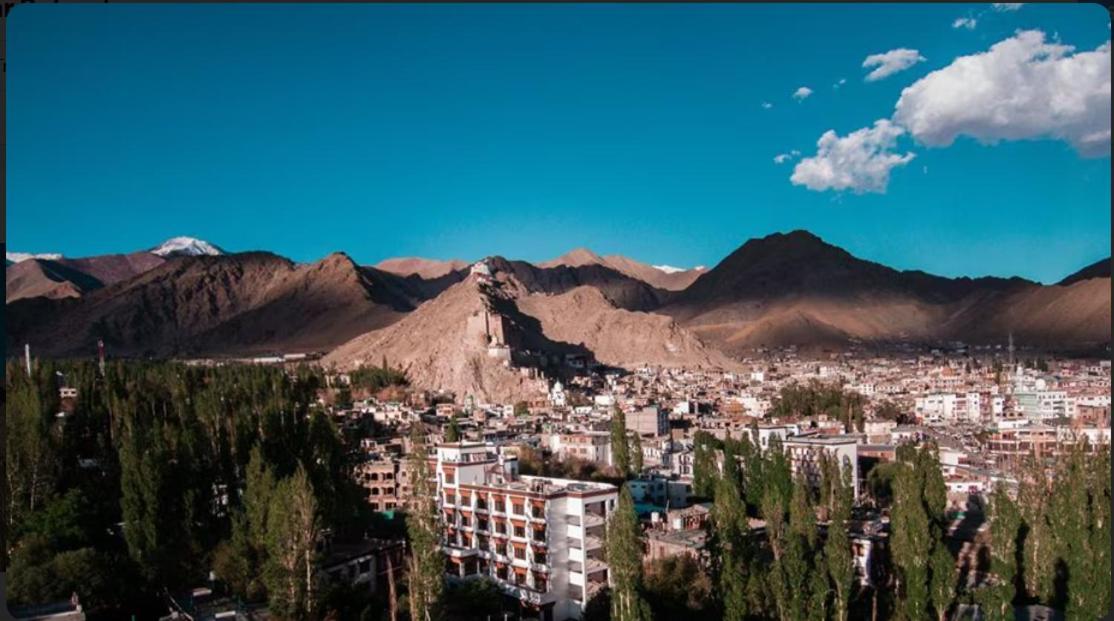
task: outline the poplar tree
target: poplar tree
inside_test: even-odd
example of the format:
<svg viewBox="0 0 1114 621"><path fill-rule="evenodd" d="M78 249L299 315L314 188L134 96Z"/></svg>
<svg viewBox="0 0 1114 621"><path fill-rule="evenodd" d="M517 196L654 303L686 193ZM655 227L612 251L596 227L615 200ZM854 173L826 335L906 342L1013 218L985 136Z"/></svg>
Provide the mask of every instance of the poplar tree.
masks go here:
<svg viewBox="0 0 1114 621"><path fill-rule="evenodd" d="M854 563L848 529L853 505L852 477L850 463L844 462L840 478L833 481L834 490L830 492L832 507L825 545L825 557L827 561L827 569L833 590L835 621L847 621L849 605L854 584Z"/></svg>
<svg viewBox="0 0 1114 621"><path fill-rule="evenodd" d="M1018 537L1022 522L1021 514L1015 502L1010 498L1003 484L999 484L991 494L989 516L991 533L990 562L990 571L994 578L994 583L975 592L975 598L986 621L1008 621L1014 618L1012 603L1016 595Z"/></svg>
<svg viewBox="0 0 1114 621"><path fill-rule="evenodd" d="M267 539L268 559L265 574L268 586L270 611L280 618L298 620L312 619L315 613L317 592L316 575L316 546L321 527L317 502L308 475L300 465L292 476L282 480L270 500L268 515Z"/></svg>
<svg viewBox="0 0 1114 621"><path fill-rule="evenodd" d="M443 587L444 562L440 546L441 527L436 495L436 482L428 458L424 433L420 423L415 423L411 430L411 452L407 460L408 472L411 483L411 495L408 506L407 525L411 551L409 577L409 598L411 617L414 621L432 621L439 619Z"/></svg>
<svg viewBox="0 0 1114 621"><path fill-rule="evenodd" d="M930 520L924 506L917 461L914 455L912 460L902 460L893 483L894 502L891 514L891 548L893 561L897 574L898 607L903 618L909 621L921 621L929 618L929 573L928 562L932 548Z"/></svg>
<svg viewBox="0 0 1114 621"><path fill-rule="evenodd" d="M610 436L612 463L623 478L628 477L631 467L630 447L628 439L624 412L619 408L615 406L612 416L610 431Z"/></svg>
<svg viewBox="0 0 1114 621"><path fill-rule="evenodd" d="M641 533L633 501L628 488L624 485L621 489L616 507L608 521L606 532L606 549L611 587L611 621L649 621L652 617L648 605L642 596L642 560Z"/></svg>
<svg viewBox="0 0 1114 621"><path fill-rule="evenodd" d="M747 589L751 554L749 543L749 525L745 507L736 484L724 476L717 481L713 511L714 536L716 557L718 561L718 583L723 603L725 621L743 621L748 615Z"/></svg>
<svg viewBox="0 0 1114 621"><path fill-rule="evenodd" d="M1049 506L1052 482L1045 475L1044 470L1031 455L1025 462L1018 490L1018 504L1026 531L1022 553L1022 581L1025 592L1029 597L1050 603L1055 596L1056 560L1056 539L1049 523Z"/></svg>
<svg viewBox="0 0 1114 621"><path fill-rule="evenodd" d="M695 495L704 498L711 498L715 491L715 482L718 477L718 471L715 461L715 455L713 445L714 439L708 432L698 431L694 434L693 443L693 490Z"/></svg>
<svg viewBox="0 0 1114 621"><path fill-rule="evenodd" d="M644 457L642 449L642 439L640 433L633 433L631 436L630 457L631 461L632 475L636 477L641 475L644 465Z"/></svg>

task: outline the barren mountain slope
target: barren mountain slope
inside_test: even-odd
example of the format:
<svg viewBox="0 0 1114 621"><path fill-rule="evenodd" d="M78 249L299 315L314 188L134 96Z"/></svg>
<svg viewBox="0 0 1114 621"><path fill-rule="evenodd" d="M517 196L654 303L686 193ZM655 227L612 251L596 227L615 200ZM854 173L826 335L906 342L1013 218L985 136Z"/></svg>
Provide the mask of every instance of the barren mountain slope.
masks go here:
<svg viewBox="0 0 1114 621"><path fill-rule="evenodd" d="M690 332L680 327L669 317L652 313L628 311L616 308L595 288L583 286L558 295L534 294L518 299L519 310L538 319L545 335L557 341L581 344L593 353L598 361L605 364L630 369L645 365L693 368L733 368L735 363L719 352L706 346Z"/></svg>
<svg viewBox="0 0 1114 621"><path fill-rule="evenodd" d="M417 305L419 293L397 276L358 267L343 255L333 255L315 264L296 266L288 260L269 253L246 253L229 255L175 258L138 276L92 292L80 299L49 304L17 302L8 306L9 349L27 341L45 355L66 355L92 352L99 336L115 355L138 356L232 355L276 351L325 350L367 330L387 325Z"/></svg>
<svg viewBox="0 0 1114 621"><path fill-rule="evenodd" d="M443 292L440 296L423 304L407 316L391 326L362 335L340 346L325 357L324 364L348 369L363 364L378 364L385 357L391 366L404 369L412 383L423 388L451 391L458 396L473 395L483 400L507 401L538 394L544 387L544 381L532 380L522 371L513 369L489 353L489 334L497 334L496 339L521 350L544 351L555 355L582 351L578 348L545 339L536 321L519 313L510 294L500 286L483 284L477 276L472 275Z"/></svg>
<svg viewBox="0 0 1114 621"><path fill-rule="evenodd" d="M580 267L592 265L604 266L641 281L655 288L667 291L679 291L686 288L707 270L703 268L668 272L621 255L609 255L602 257L585 248L578 248L555 259L537 264L539 268L572 267Z"/></svg>
<svg viewBox="0 0 1114 621"><path fill-rule="evenodd" d="M427 259L418 257L397 257L383 260L375 265L377 269L405 277L406 276L415 275L427 280L439 278L451 272L467 269L470 264L465 261L456 259L448 260Z"/></svg>
<svg viewBox="0 0 1114 621"><path fill-rule="evenodd" d="M26 298L43 297L54 299L78 297L88 292L102 287L103 283L94 277L54 260L36 259L32 258L13 264L6 268L6 303Z"/></svg>

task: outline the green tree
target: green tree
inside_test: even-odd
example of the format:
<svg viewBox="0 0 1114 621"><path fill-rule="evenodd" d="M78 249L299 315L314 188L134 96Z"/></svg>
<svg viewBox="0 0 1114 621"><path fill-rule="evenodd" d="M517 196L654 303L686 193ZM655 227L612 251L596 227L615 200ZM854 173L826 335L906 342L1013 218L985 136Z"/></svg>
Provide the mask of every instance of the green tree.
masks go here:
<svg viewBox="0 0 1114 621"><path fill-rule="evenodd" d="M620 491L618 502L607 523L606 542L606 551L610 574L611 594L611 621L649 621L651 617L649 606L642 596L642 557L641 532L634 506L628 487L624 485Z"/></svg>
<svg viewBox="0 0 1114 621"><path fill-rule="evenodd" d="M831 493L832 509L824 549L828 572L833 592L835 621L846 621L854 586L855 571L848 529L853 506L853 483L850 463L844 463L838 478L832 481L834 488Z"/></svg>
<svg viewBox="0 0 1114 621"><path fill-rule="evenodd" d="M440 515L437 507L435 478L428 460L424 431L419 423L411 428L411 451L407 461L408 473L412 482L412 492L408 507L407 526L410 544L409 601L411 617L414 621L433 621L440 618L444 568L440 544Z"/></svg>
<svg viewBox="0 0 1114 621"><path fill-rule="evenodd" d="M267 540L268 562L264 573L268 588L270 612L282 619L308 620L314 617L317 593L316 566L316 546L320 532L318 506L309 477L304 468L299 466L293 475L281 481L272 497L268 515Z"/></svg>
<svg viewBox="0 0 1114 621"><path fill-rule="evenodd" d="M700 563L691 556L683 554L656 559L649 563L645 572L645 597L655 617L663 619L680 619L688 615L694 615L698 618L710 613L709 604L714 598L714 590L713 582Z"/></svg>
<svg viewBox="0 0 1114 621"><path fill-rule="evenodd" d="M704 498L710 498L714 495L715 487L715 482L719 475L715 454L716 439L706 431L697 431L693 437L693 491L695 495Z"/></svg>
<svg viewBox="0 0 1114 621"><path fill-rule="evenodd" d="M751 550L749 544L749 525L745 507L736 483L725 476L716 482L716 491L712 514L714 526L715 555L718 561L718 585L723 604L725 621L742 621L748 616L748 571L751 559Z"/></svg>
<svg viewBox="0 0 1114 621"><path fill-rule="evenodd" d="M642 439L640 434L636 433L632 433L630 443L631 474L636 477L641 475L644 465L644 457L642 449Z"/></svg>
<svg viewBox="0 0 1114 621"><path fill-rule="evenodd" d="M610 438L612 463L623 477L628 477L631 470L631 463L630 448L625 421L625 415L620 408L615 407L612 416L610 428Z"/></svg>
<svg viewBox="0 0 1114 621"><path fill-rule="evenodd" d="M461 439L461 431L457 421L456 415L455 414L451 416L444 435L445 442L459 442Z"/></svg>
<svg viewBox="0 0 1114 621"><path fill-rule="evenodd" d="M1003 484L998 484L990 497L990 513L989 517L992 540L990 550L990 569L994 582L976 592L975 597L986 621L1007 621L1013 618L1013 604L1016 594L1018 540L1022 523L1021 513L1015 502L1010 497Z"/></svg>
<svg viewBox="0 0 1114 621"><path fill-rule="evenodd" d="M7 493L7 524L9 528L18 525L27 514L34 511L45 502L53 489L54 462L50 440L50 423L53 413L47 409L42 393L34 377L28 378L24 371L19 371L10 363L7 370L6 402L5 406L6 420L5 454Z"/></svg>
<svg viewBox="0 0 1114 621"><path fill-rule="evenodd" d="M921 621L929 618L929 593L928 586L930 577L928 563L932 548L932 537L930 519L924 506L922 488L915 458L912 462L902 461L893 482L894 504L891 513L891 551L893 563L897 572L897 592L899 608L902 618L911 621Z"/></svg>

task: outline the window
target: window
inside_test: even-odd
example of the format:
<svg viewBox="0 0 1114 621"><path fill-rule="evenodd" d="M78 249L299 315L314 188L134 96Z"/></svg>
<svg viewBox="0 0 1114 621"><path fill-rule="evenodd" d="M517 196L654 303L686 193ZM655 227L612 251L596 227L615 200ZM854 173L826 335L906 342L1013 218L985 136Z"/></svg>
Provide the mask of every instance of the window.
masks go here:
<svg viewBox="0 0 1114 621"><path fill-rule="evenodd" d="M497 512L505 512L505 507L503 499L497 498L494 504L494 510Z"/></svg>
<svg viewBox="0 0 1114 621"><path fill-rule="evenodd" d="M478 519L477 526L478 530L484 531L488 531L488 524L487 520L483 519Z"/></svg>
<svg viewBox="0 0 1114 621"><path fill-rule="evenodd" d="M450 484L455 483L455 473L452 471L445 471L444 476L444 482Z"/></svg>
<svg viewBox="0 0 1114 621"><path fill-rule="evenodd" d="M525 538L525 529L523 526L519 526L515 525L514 528L514 536L517 537Z"/></svg>
<svg viewBox="0 0 1114 621"><path fill-rule="evenodd" d="M514 558L521 560L525 560L526 556L525 552L525 548L519 547L515 547L514 554Z"/></svg>
<svg viewBox="0 0 1114 621"><path fill-rule="evenodd" d="M535 551L533 556L535 564L546 564L546 559L547 557L545 552Z"/></svg>
<svg viewBox="0 0 1114 621"><path fill-rule="evenodd" d="M503 522L496 521L494 524L494 532L500 534L505 534L505 528Z"/></svg>
<svg viewBox="0 0 1114 621"><path fill-rule="evenodd" d="M524 505L516 503L512 505L512 513L518 515L524 515Z"/></svg>

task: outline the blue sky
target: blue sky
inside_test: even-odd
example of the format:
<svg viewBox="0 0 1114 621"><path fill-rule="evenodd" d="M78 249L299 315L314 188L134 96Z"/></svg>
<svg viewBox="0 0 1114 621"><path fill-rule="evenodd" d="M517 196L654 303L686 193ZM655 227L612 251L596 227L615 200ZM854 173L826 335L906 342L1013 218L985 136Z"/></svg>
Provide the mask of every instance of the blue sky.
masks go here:
<svg viewBox="0 0 1114 621"><path fill-rule="evenodd" d="M830 129L841 137L891 116L902 89L963 55L981 53L1020 30L1037 29L1082 53L1110 40L1108 14L1098 5L1028 5L1002 12L986 4L884 5L139 5L26 5L15 6L8 26L7 223L8 249L80 256L150 247L173 235L193 235L235 251L265 249L306 262L340 249L367 265L394 255L473 259L492 254L541 261L580 245L657 264L713 265L749 238L803 227L861 257L898 267L949 275L1019 275L1048 282L1110 254L1110 154L1083 157L1066 139L1005 140L991 146L961 134L951 146L927 146L906 132L892 148L915 158L891 169L885 191L813 190L789 181L799 158L817 156L817 139ZM864 82L866 56L902 48L915 50L925 60L876 82ZM975 29L952 27L961 16L977 18ZM802 154L779 166L772 158L794 149ZM1109 145L1109 77L1106 73L1106 141ZM814 92L801 102L791 96L802 85Z"/></svg>

